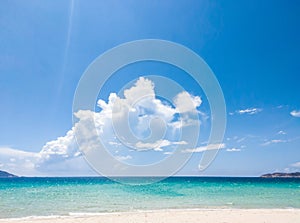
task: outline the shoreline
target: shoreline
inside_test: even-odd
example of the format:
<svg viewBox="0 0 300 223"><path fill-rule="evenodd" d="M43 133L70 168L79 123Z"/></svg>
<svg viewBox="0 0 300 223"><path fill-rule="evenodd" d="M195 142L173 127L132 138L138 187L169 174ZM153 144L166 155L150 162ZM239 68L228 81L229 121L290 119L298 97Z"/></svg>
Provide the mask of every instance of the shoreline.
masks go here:
<svg viewBox="0 0 300 223"><path fill-rule="evenodd" d="M296 208L253 209L231 208L196 208L194 209L170 209L148 210L140 210L124 212L83 213L70 213L69 215L37 216L32 216L17 218L0 218L0 223L10 223L14 222L19 223L23 222L28 223L48 223L52 222L57 223L66 223L77 222L77 221L89 223L98 222L110 222L131 223L150 222L157 223L170 222L179 223L184 222L195 223L200 221L216 223L226 223L224 222L236 223L240 222L251 223L261 222L268 223L296 223L300 218L300 209Z"/></svg>

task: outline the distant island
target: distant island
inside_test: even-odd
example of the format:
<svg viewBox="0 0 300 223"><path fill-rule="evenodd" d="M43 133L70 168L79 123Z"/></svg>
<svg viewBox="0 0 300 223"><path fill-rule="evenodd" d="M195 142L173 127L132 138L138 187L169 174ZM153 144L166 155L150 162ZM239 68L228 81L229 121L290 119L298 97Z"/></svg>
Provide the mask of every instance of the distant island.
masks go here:
<svg viewBox="0 0 300 223"><path fill-rule="evenodd" d="M272 173L261 175L262 178L300 178L300 172L288 173L283 173L275 172L277 173Z"/></svg>
<svg viewBox="0 0 300 223"><path fill-rule="evenodd" d="M0 169L0 178L10 178L17 177L17 176L4 171L1 171Z"/></svg>

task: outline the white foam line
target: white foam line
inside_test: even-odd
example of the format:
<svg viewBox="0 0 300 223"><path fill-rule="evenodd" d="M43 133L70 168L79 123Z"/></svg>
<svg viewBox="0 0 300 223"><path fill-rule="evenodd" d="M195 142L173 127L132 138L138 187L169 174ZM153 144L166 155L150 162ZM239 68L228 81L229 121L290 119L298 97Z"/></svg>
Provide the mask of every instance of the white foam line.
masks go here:
<svg viewBox="0 0 300 223"><path fill-rule="evenodd" d="M4 220L3 219L15 221L21 220L40 219L44 219L65 218L74 218L99 216L116 215L126 214L145 213L169 212L188 211L232 211L236 210L249 211L271 211L269 210L276 211L291 211L291 212L300 210L300 208L291 208L293 207L285 208L225 208L219 207L221 208L188 208L184 209L180 208L176 209L177 208L169 209L145 210L138 209L138 210L131 211L115 212L71 212L67 215L61 215L39 216L31 216L16 218L0 218L0 220Z"/></svg>

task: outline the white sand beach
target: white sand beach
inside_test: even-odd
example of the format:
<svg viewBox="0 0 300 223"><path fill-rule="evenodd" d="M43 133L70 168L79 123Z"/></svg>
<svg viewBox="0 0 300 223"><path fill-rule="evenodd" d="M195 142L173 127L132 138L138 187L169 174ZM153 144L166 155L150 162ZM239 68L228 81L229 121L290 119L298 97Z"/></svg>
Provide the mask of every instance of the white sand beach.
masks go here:
<svg viewBox="0 0 300 223"><path fill-rule="evenodd" d="M175 210L171 210L143 211L135 212L113 213L107 213L91 215L79 215L60 217L32 217L16 219L0 219L0 223L67 223L79 222L90 223L145 223L185 223L230 223L300 223L300 209L205 209Z"/></svg>

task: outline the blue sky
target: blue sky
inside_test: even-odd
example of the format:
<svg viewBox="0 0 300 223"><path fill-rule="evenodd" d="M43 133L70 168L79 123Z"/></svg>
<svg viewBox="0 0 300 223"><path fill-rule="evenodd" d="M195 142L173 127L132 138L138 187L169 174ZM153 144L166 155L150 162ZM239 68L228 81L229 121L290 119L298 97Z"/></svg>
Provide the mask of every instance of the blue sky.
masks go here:
<svg viewBox="0 0 300 223"><path fill-rule="evenodd" d="M33 161L48 142L56 141L59 136L69 140L66 134L72 127L72 105L75 89L85 69L95 58L109 49L125 42L146 38L165 39L187 46L201 56L213 70L223 90L227 108L227 127L224 139L224 147L210 167L204 172L199 172L198 165L202 153L196 153L186 167L182 170L182 174L231 175L258 175L262 173L276 171L293 171L300 170L300 128L299 71L300 33L299 29L300 17L300 3L296 1L175 1L88 1L64 1L60 2L46 1L30 1L22 2L2 0L0 10L0 106L1 110L0 123L0 154L0 168L26 175L73 175L87 168L83 160L64 159L57 153L50 162ZM107 102L110 93L119 91L123 83L142 74L162 73L182 84L191 95L198 96L204 100L198 110L210 113L202 91L182 74L173 68L144 63L120 72L129 74L121 80L116 74L104 88L99 97ZM44 165L39 171L35 173L35 167ZM27 168L17 167L20 163ZM76 154L75 150L71 149L72 155ZM29 168L27 172L19 169ZM79 169L72 169L74 164Z"/></svg>

